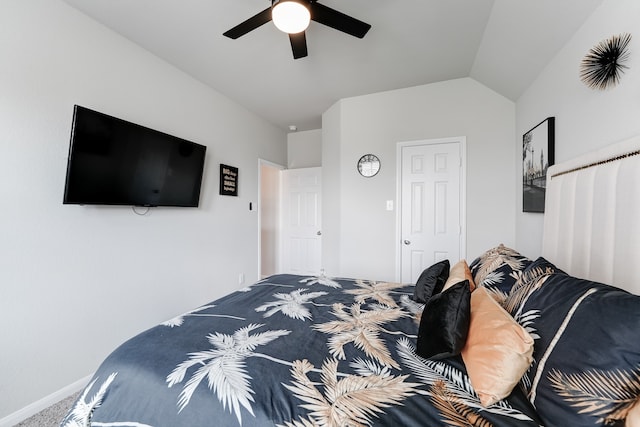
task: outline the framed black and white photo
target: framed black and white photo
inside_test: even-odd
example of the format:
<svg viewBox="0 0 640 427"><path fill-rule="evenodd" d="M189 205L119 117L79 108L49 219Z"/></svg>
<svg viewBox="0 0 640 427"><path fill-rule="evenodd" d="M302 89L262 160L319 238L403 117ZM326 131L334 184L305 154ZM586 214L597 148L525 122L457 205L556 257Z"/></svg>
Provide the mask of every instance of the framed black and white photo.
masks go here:
<svg viewBox="0 0 640 427"><path fill-rule="evenodd" d="M554 164L554 147L555 117L548 117L523 135L523 212L529 212L544 213L546 185L546 175L548 167Z"/></svg>

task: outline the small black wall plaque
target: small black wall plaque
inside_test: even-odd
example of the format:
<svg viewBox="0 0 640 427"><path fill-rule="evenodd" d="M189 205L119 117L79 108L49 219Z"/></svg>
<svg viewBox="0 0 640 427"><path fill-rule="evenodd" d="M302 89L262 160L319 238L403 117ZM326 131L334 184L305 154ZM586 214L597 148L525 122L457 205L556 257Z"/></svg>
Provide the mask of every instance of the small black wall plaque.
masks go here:
<svg viewBox="0 0 640 427"><path fill-rule="evenodd" d="M238 168L231 166L220 164L220 186L219 195L238 196L237 190L238 174Z"/></svg>

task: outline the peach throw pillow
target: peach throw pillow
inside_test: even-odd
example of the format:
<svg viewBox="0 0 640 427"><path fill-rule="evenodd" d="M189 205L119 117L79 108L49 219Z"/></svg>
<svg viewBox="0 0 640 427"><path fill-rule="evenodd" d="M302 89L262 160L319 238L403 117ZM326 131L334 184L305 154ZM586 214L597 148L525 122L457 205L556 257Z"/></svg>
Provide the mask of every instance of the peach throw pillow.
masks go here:
<svg viewBox="0 0 640 427"><path fill-rule="evenodd" d="M470 291L474 291L476 286L473 280L473 276L467 263L464 259L458 262L452 267L450 271L449 276L443 288L443 291L456 284L462 281L467 280L469 281Z"/></svg>
<svg viewBox="0 0 640 427"><path fill-rule="evenodd" d="M635 404L627 415L624 426L627 427L640 427L640 400L639 402Z"/></svg>
<svg viewBox="0 0 640 427"><path fill-rule="evenodd" d="M461 353L470 379L471 384L477 393L483 406L487 407L503 399L508 396L532 363L532 357L534 341L524 328L517 323L491 296L484 287L479 287L471 294L471 315L469 331L466 344Z"/></svg>

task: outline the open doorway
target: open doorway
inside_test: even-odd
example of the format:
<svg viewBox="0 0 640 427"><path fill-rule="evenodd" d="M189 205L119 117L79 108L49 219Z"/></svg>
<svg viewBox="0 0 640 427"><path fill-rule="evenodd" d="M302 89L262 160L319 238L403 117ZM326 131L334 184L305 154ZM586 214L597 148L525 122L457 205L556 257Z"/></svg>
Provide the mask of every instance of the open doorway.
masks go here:
<svg viewBox="0 0 640 427"><path fill-rule="evenodd" d="M263 278L277 273L279 269L281 246L280 240L281 228L281 201L282 197L281 190L281 172L285 167L265 160L259 159L259 202L258 206L259 214L259 277Z"/></svg>

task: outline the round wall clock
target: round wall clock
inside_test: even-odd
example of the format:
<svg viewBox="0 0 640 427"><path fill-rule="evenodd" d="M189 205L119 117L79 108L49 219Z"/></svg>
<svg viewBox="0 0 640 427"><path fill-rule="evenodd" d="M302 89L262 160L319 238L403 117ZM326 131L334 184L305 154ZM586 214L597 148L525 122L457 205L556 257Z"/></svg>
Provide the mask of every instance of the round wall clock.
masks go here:
<svg viewBox="0 0 640 427"><path fill-rule="evenodd" d="M380 169L381 164L379 159L376 155L370 154L365 154L358 160L357 165L358 172L364 177L372 177L376 175Z"/></svg>

